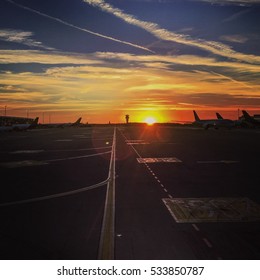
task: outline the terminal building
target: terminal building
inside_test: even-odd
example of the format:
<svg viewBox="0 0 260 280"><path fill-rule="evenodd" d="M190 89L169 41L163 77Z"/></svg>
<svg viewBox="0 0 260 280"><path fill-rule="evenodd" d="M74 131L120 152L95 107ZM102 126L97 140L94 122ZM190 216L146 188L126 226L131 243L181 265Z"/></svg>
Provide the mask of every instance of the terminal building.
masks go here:
<svg viewBox="0 0 260 280"><path fill-rule="evenodd" d="M35 119L29 118L20 117L10 116L0 116L0 126L9 126L17 124L31 124L34 120Z"/></svg>

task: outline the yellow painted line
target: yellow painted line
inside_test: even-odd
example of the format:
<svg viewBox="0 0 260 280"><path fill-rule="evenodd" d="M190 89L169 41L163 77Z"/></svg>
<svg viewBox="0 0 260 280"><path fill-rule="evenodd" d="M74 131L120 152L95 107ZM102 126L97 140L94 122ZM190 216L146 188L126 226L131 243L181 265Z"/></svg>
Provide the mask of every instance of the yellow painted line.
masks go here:
<svg viewBox="0 0 260 280"><path fill-rule="evenodd" d="M111 155L109 171L107 188L105 205L102 225L101 234L99 245L98 259L105 260L110 260L114 259L114 251L115 219L115 156L116 134L116 127L114 131L113 141Z"/></svg>

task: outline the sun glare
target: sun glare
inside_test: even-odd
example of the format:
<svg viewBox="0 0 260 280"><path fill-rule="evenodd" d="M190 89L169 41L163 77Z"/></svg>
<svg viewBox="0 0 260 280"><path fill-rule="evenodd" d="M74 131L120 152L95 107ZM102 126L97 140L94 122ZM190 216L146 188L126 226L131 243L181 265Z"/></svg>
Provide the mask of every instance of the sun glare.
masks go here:
<svg viewBox="0 0 260 280"><path fill-rule="evenodd" d="M155 118L151 117L147 117L145 120L145 123L148 125L152 125L156 122Z"/></svg>

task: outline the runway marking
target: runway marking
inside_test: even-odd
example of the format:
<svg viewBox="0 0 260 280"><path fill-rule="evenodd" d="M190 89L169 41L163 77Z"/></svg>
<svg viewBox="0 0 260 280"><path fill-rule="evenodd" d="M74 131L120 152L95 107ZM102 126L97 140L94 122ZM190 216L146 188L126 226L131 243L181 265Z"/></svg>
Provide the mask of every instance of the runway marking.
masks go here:
<svg viewBox="0 0 260 280"><path fill-rule="evenodd" d="M109 152L97 153L89 155L80 156L74 157L70 157L58 159L47 160L43 161L29 160L20 161L8 162L4 162L0 163L0 166L8 168L28 167L35 166L46 165L50 163L55 162L71 160L86 158L93 157L97 156L111 153L111 151L107 151Z"/></svg>
<svg viewBox="0 0 260 280"><path fill-rule="evenodd" d="M177 223L187 223L218 222L251 222L260 220L260 205L254 202L247 198L229 198L225 197L223 198L188 198L162 199L165 205Z"/></svg>
<svg viewBox="0 0 260 280"><path fill-rule="evenodd" d="M9 152L11 154L33 154L45 152L69 152L80 151L95 150L99 150L112 148L112 146L106 146L102 147L91 148L81 149L69 149L47 150L20 150Z"/></svg>
<svg viewBox="0 0 260 280"><path fill-rule="evenodd" d="M127 145L146 145L151 143L144 141L146 140L136 140L126 139L125 141Z"/></svg>
<svg viewBox="0 0 260 280"><path fill-rule="evenodd" d="M47 162L55 162L59 161L72 160L85 158L97 156L111 153L111 151L107 151L109 152L98 153L87 155L79 156L75 157L71 157L63 158L59 159L47 160Z"/></svg>
<svg viewBox="0 0 260 280"><path fill-rule="evenodd" d="M84 187L74 190L66 192L59 193L45 196L28 199L17 201L2 203L1 202L0 207L10 206L23 204L36 202L53 199L54 198L58 198L76 194L91 190L99 187L102 186L106 185L109 180L109 178L101 182L90 186Z"/></svg>
<svg viewBox="0 0 260 280"><path fill-rule="evenodd" d="M19 150L15 151L9 153L11 154L34 154L44 152L44 150Z"/></svg>
<svg viewBox="0 0 260 280"><path fill-rule="evenodd" d="M114 128L113 142L112 147L110 162L109 172L108 177L109 179L107 185L106 199L105 203L103 219L102 225L101 234L99 245L98 259L107 260L114 259L114 247L115 225L115 177L116 179L115 172L115 161L116 157L115 153L116 141L116 128Z"/></svg>
<svg viewBox="0 0 260 280"><path fill-rule="evenodd" d="M175 157L163 158L144 158L140 157L138 158L137 159L138 163L162 163L160 162L167 163L181 163L182 161Z"/></svg>
<svg viewBox="0 0 260 280"><path fill-rule="evenodd" d="M69 152L80 151L95 150L105 149L112 148L112 146L106 146L102 147L96 147L92 148L80 149L66 149L50 150L46 150L46 152Z"/></svg>
<svg viewBox="0 0 260 280"><path fill-rule="evenodd" d="M137 151L133 146L134 145L130 144L133 150L134 150L138 157L137 160L140 163L144 163L147 168L153 176L155 179L160 185L164 190L167 194L168 192L168 191L156 175L149 166L148 163L161 162L159 161L166 162L172 162L176 163L177 162L181 162L179 159L175 158L143 158ZM128 140L124 134L120 131L122 136L125 138L125 142L128 143L128 141L134 141L132 140ZM172 198L172 196L168 194L168 197ZM133 140L136 141L143 141L141 140Z"/></svg>
<svg viewBox="0 0 260 280"><path fill-rule="evenodd" d="M203 238L203 240L209 248L212 248L213 247L211 243L205 238Z"/></svg>
<svg viewBox="0 0 260 280"><path fill-rule="evenodd" d="M130 145L147 145L151 143L145 142L136 142L138 143L134 142L128 142L125 144Z"/></svg>
<svg viewBox="0 0 260 280"><path fill-rule="evenodd" d="M200 230L196 224L192 224L192 225L195 230L199 232Z"/></svg>
<svg viewBox="0 0 260 280"><path fill-rule="evenodd" d="M43 165L47 165L48 163L47 161L43 161L29 160L26 160L22 161L6 162L0 163L0 166L8 168L14 168L25 167L38 166Z"/></svg>

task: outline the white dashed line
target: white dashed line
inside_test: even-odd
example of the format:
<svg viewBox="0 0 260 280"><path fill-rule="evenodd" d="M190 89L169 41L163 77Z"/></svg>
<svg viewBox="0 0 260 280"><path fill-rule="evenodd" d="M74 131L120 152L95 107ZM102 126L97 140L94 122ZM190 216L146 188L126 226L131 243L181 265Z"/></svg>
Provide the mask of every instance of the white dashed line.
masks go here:
<svg viewBox="0 0 260 280"><path fill-rule="evenodd" d="M209 248L212 248L213 247L211 243L205 238L203 238L203 240Z"/></svg>
<svg viewBox="0 0 260 280"><path fill-rule="evenodd" d="M196 224L192 224L193 228L197 231L201 231L200 230Z"/></svg>

